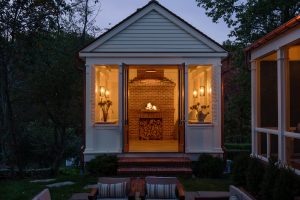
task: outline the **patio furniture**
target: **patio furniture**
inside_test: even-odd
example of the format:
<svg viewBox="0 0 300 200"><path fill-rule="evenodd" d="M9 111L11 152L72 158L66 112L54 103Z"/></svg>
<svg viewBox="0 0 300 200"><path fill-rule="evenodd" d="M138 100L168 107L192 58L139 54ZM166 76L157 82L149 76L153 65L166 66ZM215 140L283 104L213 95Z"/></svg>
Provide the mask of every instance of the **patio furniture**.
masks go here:
<svg viewBox="0 0 300 200"><path fill-rule="evenodd" d="M129 192L132 195L130 192L131 184L131 179L129 178L116 178L102 177L98 179L98 181L97 188L93 188L91 192L89 193L88 198L90 200L107 200L111 199L118 200L127 200L129 196Z"/></svg>
<svg viewBox="0 0 300 200"><path fill-rule="evenodd" d="M175 199L184 200L185 198L185 193L183 185L182 185L176 177L156 177L150 176L152 177L146 177L145 180L145 184L146 194L145 199L149 200L168 199Z"/></svg>
<svg viewBox="0 0 300 200"><path fill-rule="evenodd" d="M45 189L42 191L33 198L32 200L51 200L51 196L49 190L47 189Z"/></svg>
<svg viewBox="0 0 300 200"><path fill-rule="evenodd" d="M241 188L236 187L232 185L230 185L230 190L229 194L230 194L229 200L255 200L255 198L246 191Z"/></svg>

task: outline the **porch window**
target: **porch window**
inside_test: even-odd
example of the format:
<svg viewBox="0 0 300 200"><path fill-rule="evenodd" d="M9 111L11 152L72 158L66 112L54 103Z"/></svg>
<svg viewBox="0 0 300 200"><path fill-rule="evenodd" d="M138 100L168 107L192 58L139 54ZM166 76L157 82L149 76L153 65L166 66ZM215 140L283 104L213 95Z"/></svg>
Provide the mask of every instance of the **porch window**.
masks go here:
<svg viewBox="0 0 300 200"><path fill-rule="evenodd" d="M276 52L264 57L259 60L258 77L258 97L257 112L258 114L257 119L257 123L258 127L270 129L274 130L278 130L278 112L277 81L277 57Z"/></svg>
<svg viewBox="0 0 300 200"><path fill-rule="evenodd" d="M211 85L212 79L212 66L199 65L197 66L189 66L188 73L188 102L189 116L188 114L189 123L191 124L212 123L212 83Z"/></svg>
<svg viewBox="0 0 300 200"><path fill-rule="evenodd" d="M286 125L287 131L299 133L300 135L300 45L296 45L288 48L288 55L289 61L288 59L287 76L287 106L286 104L287 112L287 127ZM299 126L299 128L296 127Z"/></svg>
<svg viewBox="0 0 300 200"><path fill-rule="evenodd" d="M115 124L118 122L119 110L119 94L118 84L119 80L118 74L119 76L119 70L118 66L96 66L95 69L95 122L105 124Z"/></svg>

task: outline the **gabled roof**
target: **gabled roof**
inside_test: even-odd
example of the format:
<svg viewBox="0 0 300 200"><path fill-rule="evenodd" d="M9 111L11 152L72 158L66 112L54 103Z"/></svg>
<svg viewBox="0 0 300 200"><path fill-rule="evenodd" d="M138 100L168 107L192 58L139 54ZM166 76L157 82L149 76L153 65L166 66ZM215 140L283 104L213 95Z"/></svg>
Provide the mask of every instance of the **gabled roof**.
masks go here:
<svg viewBox="0 0 300 200"><path fill-rule="evenodd" d="M299 24L300 24L300 15L299 15L295 17L277 28L264 36L256 41L252 44L246 48L245 47L245 51L249 51L257 48L278 37L283 34L287 31L293 28Z"/></svg>
<svg viewBox="0 0 300 200"><path fill-rule="evenodd" d="M125 38L120 39L121 36L129 33L140 34L139 39L141 42L144 38L140 37L146 35L145 32L140 33L141 30L134 31L136 27L152 17L152 20L155 16L159 20L165 20L165 23L169 23L169 26L167 27L154 27L156 31L157 35L165 34L172 34L176 33L181 34L184 39L189 41L192 46L193 47L180 45L185 43L179 38L172 41L174 43L169 43L164 46L159 41L155 41L153 45L151 42L144 46L148 51L146 52L157 52L157 48L154 44L159 45L162 47L159 52L170 52L169 47L173 45L174 51L179 52L181 48L185 53L190 51L193 52L209 52L224 53L226 52L222 46L188 23L157 2L152 0L147 4L106 32L97 38L89 44L80 50L80 53L95 53L99 52L103 53L110 52L116 53L125 52L121 45L127 45L131 48L125 50L126 53L139 52L140 43L136 37L133 37L133 43L129 43ZM151 37L151 29L148 36ZM168 40L168 35L167 35L165 40ZM156 25L151 23L152 27ZM172 29L168 31L168 27ZM157 39L163 40L163 38L159 38ZM179 40L181 43L177 44Z"/></svg>

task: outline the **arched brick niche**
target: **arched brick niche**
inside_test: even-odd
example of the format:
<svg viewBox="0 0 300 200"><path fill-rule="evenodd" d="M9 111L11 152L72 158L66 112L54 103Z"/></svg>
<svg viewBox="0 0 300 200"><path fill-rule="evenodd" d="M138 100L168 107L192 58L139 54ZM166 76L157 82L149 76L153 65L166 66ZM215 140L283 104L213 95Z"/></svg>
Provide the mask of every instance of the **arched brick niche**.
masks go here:
<svg viewBox="0 0 300 200"><path fill-rule="evenodd" d="M176 87L176 83L168 79L164 75L164 69L159 69L143 68L137 70L136 77L129 81L128 86L128 110L129 132L129 139L162 139L166 140L173 139L177 139L177 128L174 118L175 107L174 106L174 88ZM161 132L162 136L152 137L140 137L139 134L141 131L140 123L146 120L145 119L161 120L161 125L162 129ZM150 111L144 110L148 102L156 106L157 106L157 111Z"/></svg>

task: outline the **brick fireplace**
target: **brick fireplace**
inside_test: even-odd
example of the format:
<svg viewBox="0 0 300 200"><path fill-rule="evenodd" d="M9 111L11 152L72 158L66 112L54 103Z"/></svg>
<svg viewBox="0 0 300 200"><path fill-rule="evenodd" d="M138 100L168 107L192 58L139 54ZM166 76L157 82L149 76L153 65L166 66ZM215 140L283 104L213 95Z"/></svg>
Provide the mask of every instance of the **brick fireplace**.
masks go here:
<svg viewBox="0 0 300 200"><path fill-rule="evenodd" d="M164 70L155 68L143 68L145 67L137 69L137 76L128 82L128 110L129 132L129 139L139 139L162 140L177 139L177 123L174 119L174 114L175 110L174 105L174 91L176 84L164 76ZM156 106L158 110L152 111L147 111L145 108L148 103ZM154 132L149 133L149 129L153 130Z"/></svg>

